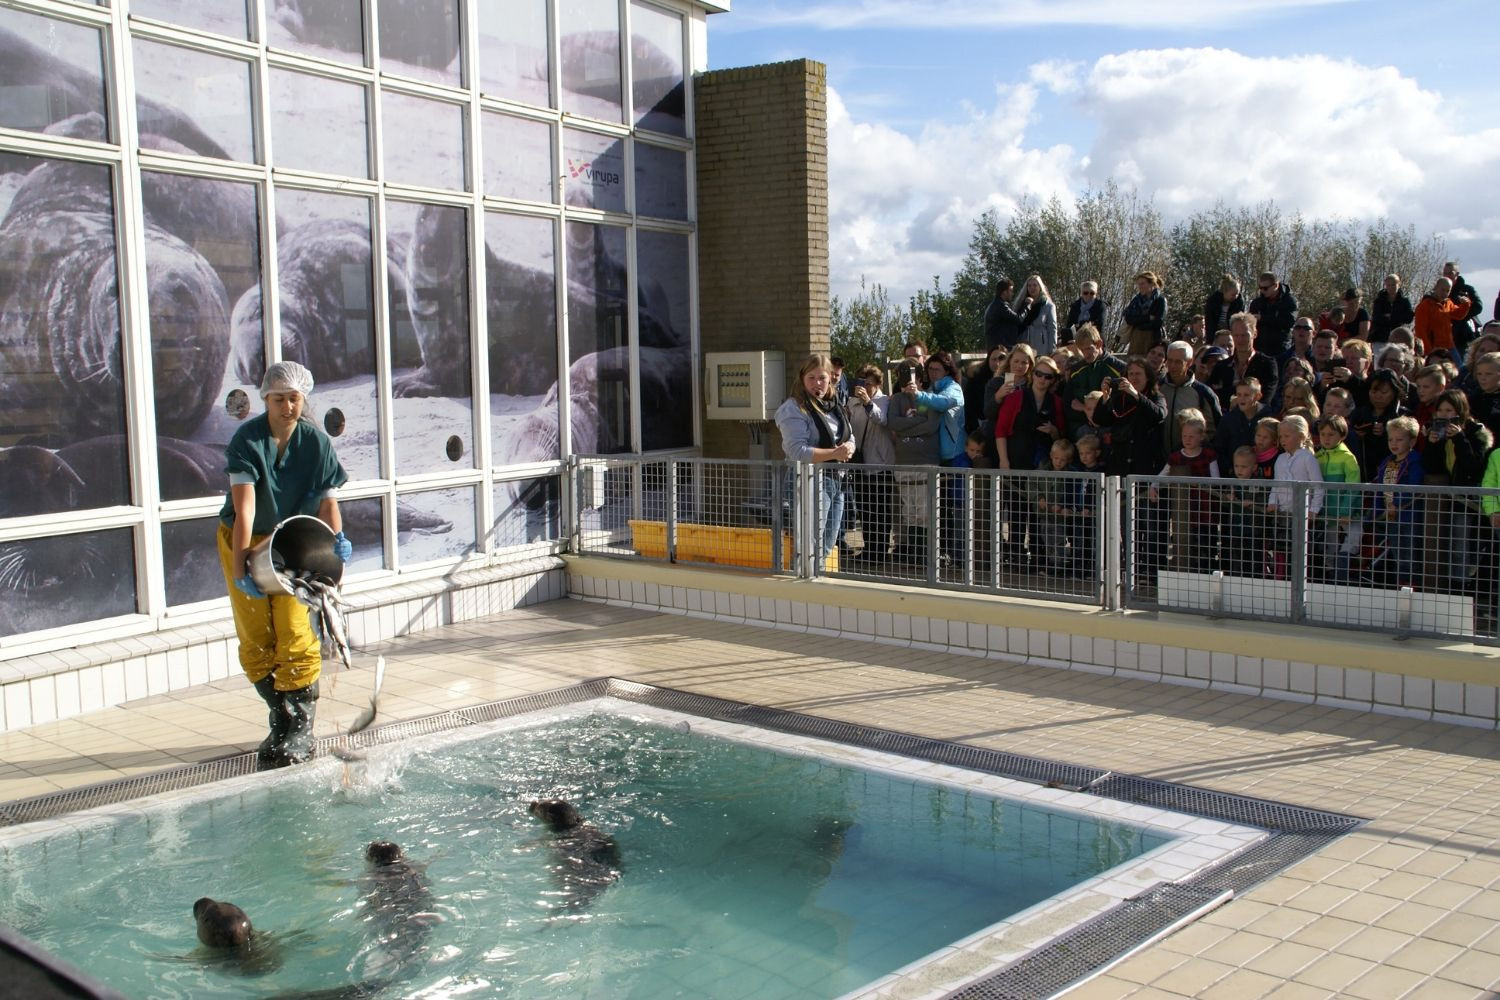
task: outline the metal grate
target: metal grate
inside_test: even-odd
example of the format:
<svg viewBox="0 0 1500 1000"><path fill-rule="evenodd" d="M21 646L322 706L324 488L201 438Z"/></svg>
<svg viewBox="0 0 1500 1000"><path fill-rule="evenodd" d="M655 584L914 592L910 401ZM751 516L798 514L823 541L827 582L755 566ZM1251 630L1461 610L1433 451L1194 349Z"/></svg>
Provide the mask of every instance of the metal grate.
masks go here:
<svg viewBox="0 0 1500 1000"><path fill-rule="evenodd" d="M598 678L571 686L373 728L347 742L356 747L388 744L413 737L474 726L530 713L609 698L911 757L1096 796L1266 829L1272 836L1180 882L1158 886L1082 924L1002 970L948 994L963 1000L1027 1000L1050 996L1098 972L1198 914L1271 877L1363 823L1357 817L955 743L614 678ZM0 828L255 773L255 753L246 754L1 804ZM337 736L318 741L321 754L345 741Z"/></svg>

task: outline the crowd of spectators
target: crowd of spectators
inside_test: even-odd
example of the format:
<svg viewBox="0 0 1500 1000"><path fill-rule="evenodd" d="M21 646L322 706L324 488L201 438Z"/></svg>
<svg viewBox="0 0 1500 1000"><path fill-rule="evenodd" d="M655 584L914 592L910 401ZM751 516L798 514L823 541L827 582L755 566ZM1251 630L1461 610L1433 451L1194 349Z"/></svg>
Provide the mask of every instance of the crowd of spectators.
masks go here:
<svg viewBox="0 0 1500 1000"><path fill-rule="evenodd" d="M843 474L849 499L842 527L859 527L863 544L844 553L857 563L947 563L964 553L987 567L991 555L1033 571L1085 578L1095 575L1098 502L1092 476L1046 476L1046 472L1187 477L1182 486L1161 482L1131 500L1138 581L1150 584L1161 567L1285 579L1294 538L1306 540L1309 572L1325 581L1433 588L1464 585L1494 556L1492 529L1500 529L1500 498L1405 492L1396 487L1420 484L1500 488L1500 317L1482 326L1479 297L1451 262L1414 307L1398 275L1388 275L1369 303L1356 288L1322 311L1301 309L1292 288L1273 273L1260 274L1249 303L1232 275L1168 338L1168 302L1159 276L1143 271L1113 339L1102 330L1107 310L1094 281L1084 282L1072 304L1059 311L1040 275L998 282L984 321L987 354L962 368L952 354L910 342L891 371L871 364L839 378L838 398L845 399L857 465ZM975 479L967 504L955 486L932 488L925 466L998 468L1037 475ZM1293 488L1294 483L1381 483L1387 490ZM944 541L936 553L927 544L932 524Z"/></svg>

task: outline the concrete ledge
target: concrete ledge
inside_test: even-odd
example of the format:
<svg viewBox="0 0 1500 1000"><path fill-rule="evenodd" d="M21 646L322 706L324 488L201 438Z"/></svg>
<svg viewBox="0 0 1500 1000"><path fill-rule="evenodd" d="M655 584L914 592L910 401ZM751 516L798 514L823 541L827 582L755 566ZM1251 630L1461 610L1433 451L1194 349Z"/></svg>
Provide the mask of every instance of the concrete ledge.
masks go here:
<svg viewBox="0 0 1500 1000"><path fill-rule="evenodd" d="M222 619L14 658L0 664L0 732L23 728L239 675L237 643L226 603ZM566 594L562 559L550 555L369 589L346 596L350 642L355 649L395 637L562 597Z"/></svg>
<svg viewBox="0 0 1500 1000"><path fill-rule="evenodd" d="M584 598L731 621L1065 668L1391 714L1409 714L1489 728L1496 728L1500 650L1459 642L1396 638L1359 632L1150 612L1109 613L1081 606L997 596L848 581L811 581L635 560L566 556L570 593Z"/></svg>

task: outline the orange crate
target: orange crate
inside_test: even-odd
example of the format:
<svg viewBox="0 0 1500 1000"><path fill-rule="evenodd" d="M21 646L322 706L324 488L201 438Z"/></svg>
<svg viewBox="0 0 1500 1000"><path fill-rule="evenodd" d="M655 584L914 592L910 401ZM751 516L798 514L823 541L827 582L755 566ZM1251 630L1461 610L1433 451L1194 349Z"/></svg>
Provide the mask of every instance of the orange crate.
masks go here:
<svg viewBox="0 0 1500 1000"><path fill-rule="evenodd" d="M771 530L767 528L749 528L694 524L678 524L677 529L677 557L684 561L770 570L772 566ZM632 546L643 557L666 558L666 527L664 521L629 521L632 533ZM793 564L793 546L790 534L783 534L782 566L785 570ZM838 554L836 550L829 557L825 568L835 572L838 567Z"/></svg>

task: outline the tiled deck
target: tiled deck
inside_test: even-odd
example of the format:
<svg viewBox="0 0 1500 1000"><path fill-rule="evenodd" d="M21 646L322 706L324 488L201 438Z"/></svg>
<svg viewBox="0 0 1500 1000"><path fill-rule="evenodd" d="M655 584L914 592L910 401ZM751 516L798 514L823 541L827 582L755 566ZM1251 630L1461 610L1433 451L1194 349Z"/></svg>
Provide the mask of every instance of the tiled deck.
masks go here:
<svg viewBox="0 0 1500 1000"><path fill-rule="evenodd" d="M381 650L389 661L381 722L553 688L585 678L610 675L796 711L1360 815L1369 825L1068 994L1069 998L1411 998L1491 998L1500 982L1500 737L1488 732L1393 717L888 646L563 600L393 641L359 654L364 666ZM0 736L0 802L250 749L263 735L265 709L248 685L236 678ZM370 673L326 673L319 732L350 722L367 692Z"/></svg>

